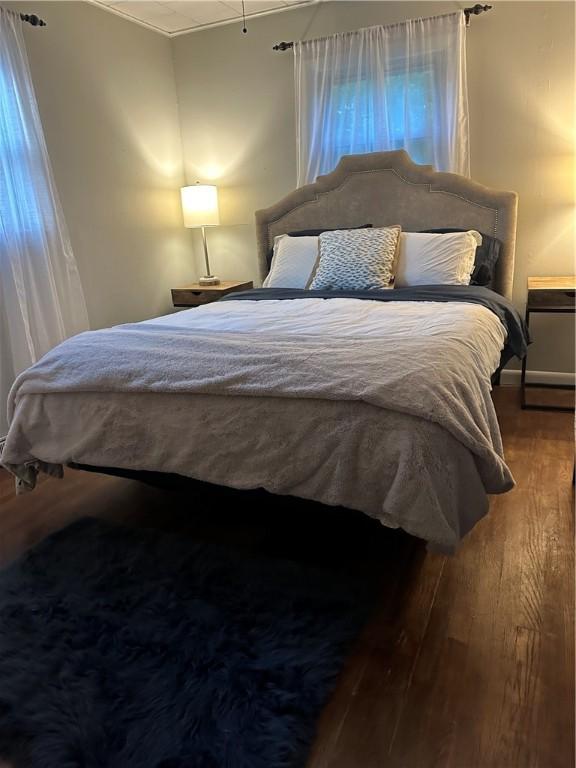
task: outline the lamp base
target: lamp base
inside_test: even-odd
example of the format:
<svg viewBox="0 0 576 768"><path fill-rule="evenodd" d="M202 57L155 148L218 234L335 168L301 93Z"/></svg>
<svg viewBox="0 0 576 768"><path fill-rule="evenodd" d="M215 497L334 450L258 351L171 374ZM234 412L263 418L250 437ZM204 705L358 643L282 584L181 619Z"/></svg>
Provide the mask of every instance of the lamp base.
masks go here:
<svg viewBox="0 0 576 768"><path fill-rule="evenodd" d="M204 276L199 278L198 283L201 285L207 285L205 286L213 285L217 285L221 282L219 277L210 275Z"/></svg>

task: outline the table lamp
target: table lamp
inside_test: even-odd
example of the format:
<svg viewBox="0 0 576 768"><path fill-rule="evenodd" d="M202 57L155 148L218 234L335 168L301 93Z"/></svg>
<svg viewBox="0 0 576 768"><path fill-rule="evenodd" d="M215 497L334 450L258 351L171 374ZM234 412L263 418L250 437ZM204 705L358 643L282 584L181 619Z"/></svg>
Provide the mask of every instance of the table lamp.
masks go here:
<svg viewBox="0 0 576 768"><path fill-rule="evenodd" d="M205 227L219 225L218 195L216 186L196 183L197 184L181 188L181 198L184 222L185 228L201 228L207 274L199 278L199 285L218 285L221 279L211 274L206 237Z"/></svg>

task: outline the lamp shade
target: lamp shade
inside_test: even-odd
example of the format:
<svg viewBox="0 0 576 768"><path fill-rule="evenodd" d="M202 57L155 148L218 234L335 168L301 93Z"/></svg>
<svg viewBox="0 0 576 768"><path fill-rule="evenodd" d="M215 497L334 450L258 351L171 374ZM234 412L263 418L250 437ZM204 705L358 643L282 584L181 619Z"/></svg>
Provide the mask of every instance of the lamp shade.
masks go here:
<svg viewBox="0 0 576 768"><path fill-rule="evenodd" d="M205 226L213 226L219 224L219 215L217 187L212 185L206 185L197 184L181 188L181 198L184 222L184 226L190 228Z"/></svg>

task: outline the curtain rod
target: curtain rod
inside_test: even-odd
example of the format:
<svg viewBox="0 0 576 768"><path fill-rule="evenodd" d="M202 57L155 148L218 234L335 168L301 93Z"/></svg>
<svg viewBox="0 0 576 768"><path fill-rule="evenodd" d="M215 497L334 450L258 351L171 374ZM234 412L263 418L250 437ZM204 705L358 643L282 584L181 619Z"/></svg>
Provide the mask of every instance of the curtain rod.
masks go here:
<svg viewBox="0 0 576 768"><path fill-rule="evenodd" d="M24 14L20 13L19 16L21 20L28 23L32 26L38 26L42 27L47 26L45 21L34 14Z"/></svg>
<svg viewBox="0 0 576 768"><path fill-rule="evenodd" d="M493 8L491 5L485 5L477 4L472 7L462 9L466 19L466 26L469 26L471 15L478 15ZM293 47L295 42L285 42L283 41L273 46L273 51L284 51Z"/></svg>

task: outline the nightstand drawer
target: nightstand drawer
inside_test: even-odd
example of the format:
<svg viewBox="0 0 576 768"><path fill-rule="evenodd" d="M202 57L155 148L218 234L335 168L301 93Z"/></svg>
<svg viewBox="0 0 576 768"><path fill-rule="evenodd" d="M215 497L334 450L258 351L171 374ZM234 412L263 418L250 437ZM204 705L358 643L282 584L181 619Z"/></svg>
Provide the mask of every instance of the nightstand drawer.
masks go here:
<svg viewBox="0 0 576 768"><path fill-rule="evenodd" d="M215 301L230 293L252 289L253 285L252 281L241 282L233 281L222 281L214 285L202 285L197 283L179 288L172 289L172 299L174 307L198 307Z"/></svg>
<svg viewBox="0 0 576 768"><path fill-rule="evenodd" d="M541 289L537 290L530 290L528 294L528 305L531 310L545 309L549 309L553 311L559 309L570 309L575 307L576 303L576 291L571 289Z"/></svg>
<svg viewBox="0 0 576 768"><path fill-rule="evenodd" d="M173 304L175 307L198 306L212 302L220 298L222 294L218 294L214 292L209 292L185 289L171 289Z"/></svg>

